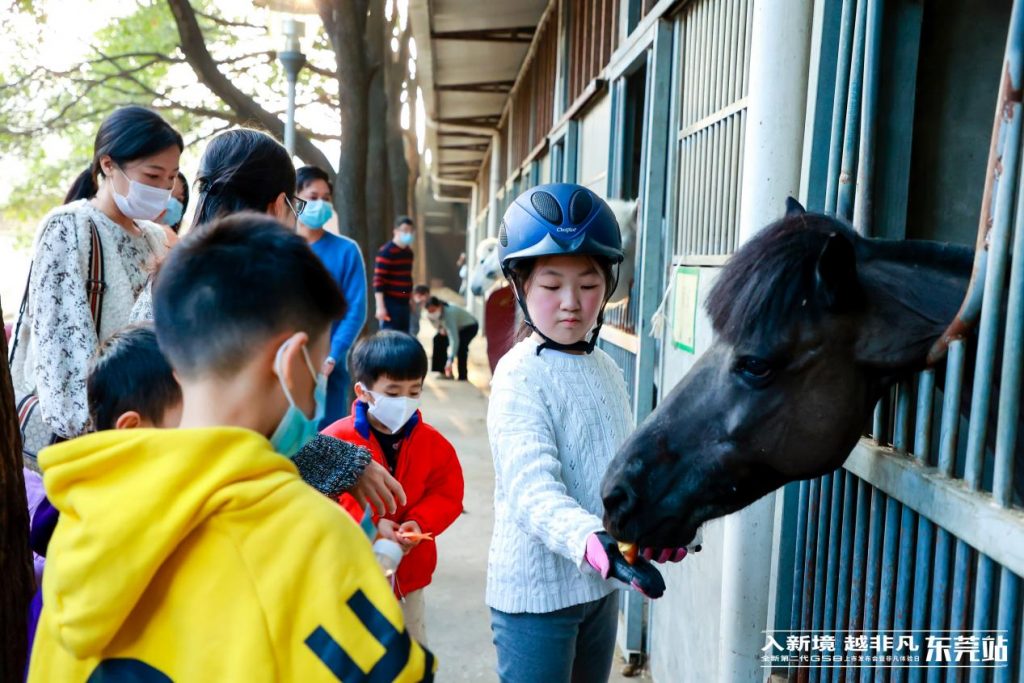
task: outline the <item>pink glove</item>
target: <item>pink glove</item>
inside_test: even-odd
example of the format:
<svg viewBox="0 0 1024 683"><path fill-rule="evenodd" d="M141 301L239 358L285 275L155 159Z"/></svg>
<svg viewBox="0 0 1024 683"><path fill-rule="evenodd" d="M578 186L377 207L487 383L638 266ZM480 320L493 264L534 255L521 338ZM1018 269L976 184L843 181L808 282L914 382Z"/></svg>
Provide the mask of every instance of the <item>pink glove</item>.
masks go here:
<svg viewBox="0 0 1024 683"><path fill-rule="evenodd" d="M584 559L604 578L614 578L630 586L647 597L654 599L661 597L665 590L665 583L659 571L646 560L639 558L631 566L623 556L616 541L606 532L602 531L588 535Z"/></svg>
<svg viewBox="0 0 1024 683"><path fill-rule="evenodd" d="M641 549L640 554L646 560L660 563L671 562L679 562L687 555L688 551L686 547L658 549L648 547Z"/></svg>

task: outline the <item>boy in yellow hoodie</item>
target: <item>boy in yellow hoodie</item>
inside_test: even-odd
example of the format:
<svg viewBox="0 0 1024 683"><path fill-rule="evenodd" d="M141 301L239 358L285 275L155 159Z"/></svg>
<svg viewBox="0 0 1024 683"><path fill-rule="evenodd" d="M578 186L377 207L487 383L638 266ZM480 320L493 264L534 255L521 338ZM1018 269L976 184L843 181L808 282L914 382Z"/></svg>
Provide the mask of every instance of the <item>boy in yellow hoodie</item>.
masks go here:
<svg viewBox="0 0 1024 683"><path fill-rule="evenodd" d="M40 456L47 494L62 515L49 545L49 560L43 582L44 607L31 660L29 681L430 681L436 665L431 654L409 638L398 606L361 530L341 509L302 482L289 458L315 431L323 411L325 377L316 371L327 357L329 326L346 308L335 284L302 239L266 216L241 213L189 234L171 253L156 277L153 294L157 337L181 384L184 401L181 429L100 432L46 449Z"/></svg>

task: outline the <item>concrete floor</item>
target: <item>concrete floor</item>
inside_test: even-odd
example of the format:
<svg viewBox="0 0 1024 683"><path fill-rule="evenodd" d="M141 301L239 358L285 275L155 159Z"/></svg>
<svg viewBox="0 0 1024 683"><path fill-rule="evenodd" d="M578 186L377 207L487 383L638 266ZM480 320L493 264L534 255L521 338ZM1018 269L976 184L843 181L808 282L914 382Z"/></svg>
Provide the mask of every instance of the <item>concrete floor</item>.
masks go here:
<svg viewBox="0 0 1024 683"><path fill-rule="evenodd" d="M481 683L497 681L495 670L495 653L491 638L488 609L484 603L486 563L493 522L493 495L494 473L486 431L487 396L490 377L484 340L478 336L471 345L470 382L457 382L429 376L425 384L422 409L426 421L434 426L452 442L460 458L466 483L464 502L465 512L438 540L439 563L431 585L426 592L428 645L439 659L439 671L436 680L440 683L472 682ZM622 659L616 656L611 680L619 683L641 679L621 677ZM432 330L428 321L424 318L420 336L429 352Z"/></svg>

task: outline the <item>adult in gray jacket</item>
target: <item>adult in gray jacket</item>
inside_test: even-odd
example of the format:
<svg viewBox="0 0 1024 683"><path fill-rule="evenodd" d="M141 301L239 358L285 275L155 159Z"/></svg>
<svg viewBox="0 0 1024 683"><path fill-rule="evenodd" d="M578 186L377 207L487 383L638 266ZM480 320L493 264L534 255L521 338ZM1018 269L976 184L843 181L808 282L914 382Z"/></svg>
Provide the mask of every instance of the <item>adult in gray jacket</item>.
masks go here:
<svg viewBox="0 0 1024 683"><path fill-rule="evenodd" d="M447 360L444 371L446 377L453 377L453 366L457 358L458 364L458 380L463 381L468 381L468 350L470 342L477 334L479 330L479 324L475 317L465 309L432 296L426 303L427 316L439 330L444 329L449 339Z"/></svg>

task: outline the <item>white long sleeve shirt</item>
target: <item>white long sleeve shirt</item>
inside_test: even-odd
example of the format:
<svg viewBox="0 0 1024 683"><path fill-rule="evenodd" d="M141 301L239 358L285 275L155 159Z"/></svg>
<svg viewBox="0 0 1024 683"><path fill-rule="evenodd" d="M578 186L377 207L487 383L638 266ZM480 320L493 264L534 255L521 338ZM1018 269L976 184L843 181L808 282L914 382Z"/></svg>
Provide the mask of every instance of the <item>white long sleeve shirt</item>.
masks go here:
<svg viewBox="0 0 1024 683"><path fill-rule="evenodd" d="M622 372L608 355L598 348L590 355L573 355L547 349L537 356L537 343L529 339L520 342L501 359L494 374L488 414L488 430L495 469L495 522L489 554L486 599L488 606L507 613L544 613L599 599L616 589L589 568L584 559L587 536L603 529L600 485L607 466L634 426Z"/></svg>
<svg viewBox="0 0 1024 683"><path fill-rule="evenodd" d="M15 391L20 395L36 390L42 417L51 430L63 437L70 438L83 434L89 427L86 381L90 359L100 343L129 322L152 316L135 310L156 264L166 251L166 235L158 225L145 221L136 221L139 233L130 234L86 200L79 200L54 210L43 219L35 240L28 304L20 318L18 346L11 367ZM101 241L106 289L103 296L100 329L96 330L89 307L86 285L91 239L90 221L95 224Z"/></svg>

